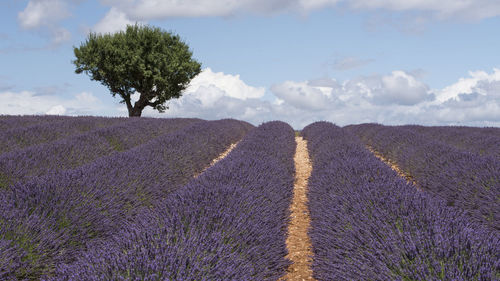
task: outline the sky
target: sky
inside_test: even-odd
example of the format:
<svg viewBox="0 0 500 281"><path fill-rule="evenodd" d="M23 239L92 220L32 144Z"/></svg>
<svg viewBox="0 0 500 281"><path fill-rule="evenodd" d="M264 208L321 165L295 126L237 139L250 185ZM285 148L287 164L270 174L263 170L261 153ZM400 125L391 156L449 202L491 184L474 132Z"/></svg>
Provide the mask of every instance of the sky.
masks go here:
<svg viewBox="0 0 500 281"><path fill-rule="evenodd" d="M272 120L283 120L298 130L315 121L327 120L341 126L362 123L439 125L500 126L500 1L492 0L256 0L1 0L0 8L0 114L38 114L128 116L126 106L112 96L107 88L84 74L75 74L73 49L84 42L90 32L113 33L124 29L130 23L148 24L179 35L189 46L194 58L202 64L202 72L193 79L181 98L168 101L168 110L162 114L147 107L142 116L159 117L195 117L209 120L231 118L247 121L255 125Z"/></svg>

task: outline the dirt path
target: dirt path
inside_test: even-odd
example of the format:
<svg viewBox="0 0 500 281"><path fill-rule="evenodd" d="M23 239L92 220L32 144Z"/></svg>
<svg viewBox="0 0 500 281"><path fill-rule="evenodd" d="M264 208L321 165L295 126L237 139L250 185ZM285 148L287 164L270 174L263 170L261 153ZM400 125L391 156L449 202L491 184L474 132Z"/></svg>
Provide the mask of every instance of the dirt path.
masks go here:
<svg viewBox="0 0 500 281"><path fill-rule="evenodd" d="M418 184L413 178L412 176L406 173L398 167L398 165L394 162L386 158L378 152L371 147L367 145L367 149L371 152L380 160L386 164L393 170L397 172L399 176L405 179L406 179L407 183L411 183L420 191L422 191L421 187Z"/></svg>
<svg viewBox="0 0 500 281"><path fill-rule="evenodd" d="M226 157L237 145L239 142L239 141L235 143L233 143L223 152L216 158L212 160L211 164L203 169L200 173L195 175L194 178L198 177L200 175L204 172L209 168L214 165L219 161Z"/></svg>
<svg viewBox="0 0 500 281"><path fill-rule="evenodd" d="M288 236L286 241L288 252L287 258L293 262L287 270L287 274L280 280L300 281L309 280L314 280L312 276L311 262L312 248L310 240L307 234L307 231L310 225L310 221L309 212L307 206L307 187L308 179L311 173L312 169L307 149L307 142L301 137L295 137L297 145L296 152L294 158L296 173L295 179L293 200L290 208L291 212L291 221L288 227Z"/></svg>

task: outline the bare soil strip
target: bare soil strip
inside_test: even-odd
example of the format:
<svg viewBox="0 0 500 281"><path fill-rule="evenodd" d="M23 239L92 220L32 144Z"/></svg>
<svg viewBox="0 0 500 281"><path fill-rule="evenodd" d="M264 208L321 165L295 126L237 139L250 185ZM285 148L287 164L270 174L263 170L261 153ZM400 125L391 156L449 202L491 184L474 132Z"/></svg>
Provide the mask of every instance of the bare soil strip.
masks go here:
<svg viewBox="0 0 500 281"><path fill-rule="evenodd" d="M395 162L388 159L383 156L378 152L371 147L367 145L367 149L371 152L380 160L390 167L392 170L396 171L399 176L405 179L406 179L407 183L411 183L420 191L422 191L421 187L418 184L413 178L412 176L406 173L398 167L398 166Z"/></svg>
<svg viewBox="0 0 500 281"><path fill-rule="evenodd" d="M291 220L288 227L288 236L286 241L288 252L287 258L293 262L287 270L287 274L280 280L298 281L313 280L311 267L312 247L311 242L308 236L307 231L310 225L310 220L309 211L307 207L307 189L308 179L311 175L312 167L309 157L307 147L307 142L301 137L295 137L297 145L296 152L294 158L296 173L295 177L293 201L290 208L291 212Z"/></svg>
<svg viewBox="0 0 500 281"><path fill-rule="evenodd" d="M207 169L211 167L224 158L236 147L239 142L233 143L223 152L216 158L212 160L211 164L203 169L200 173L195 175L194 177L196 178L197 177L207 170Z"/></svg>

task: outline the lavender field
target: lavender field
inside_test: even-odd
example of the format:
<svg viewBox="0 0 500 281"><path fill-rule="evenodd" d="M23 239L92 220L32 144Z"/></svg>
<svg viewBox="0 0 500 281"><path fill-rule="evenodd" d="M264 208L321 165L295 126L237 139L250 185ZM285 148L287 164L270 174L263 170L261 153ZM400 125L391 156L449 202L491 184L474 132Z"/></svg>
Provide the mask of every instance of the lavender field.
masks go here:
<svg viewBox="0 0 500 281"><path fill-rule="evenodd" d="M32 116L0 116L0 280L283 280L291 263L286 242L291 215L290 208L294 191L296 136L300 134L306 141L312 169L307 188L307 206L310 217L308 232L311 242L310 266L314 280L500 280L500 128L393 126L367 124L339 127L329 122L315 122L297 132L287 123L274 121L255 126L245 122L231 119L212 121L183 118L172 119ZM396 166L413 181L408 181L374 155L375 151ZM218 162L213 161L235 144L234 148Z"/></svg>

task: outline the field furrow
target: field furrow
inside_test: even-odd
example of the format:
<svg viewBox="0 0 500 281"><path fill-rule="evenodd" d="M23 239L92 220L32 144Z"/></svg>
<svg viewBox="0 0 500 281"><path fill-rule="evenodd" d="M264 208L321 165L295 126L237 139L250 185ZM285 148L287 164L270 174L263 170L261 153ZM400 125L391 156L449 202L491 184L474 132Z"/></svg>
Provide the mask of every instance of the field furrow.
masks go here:
<svg viewBox="0 0 500 281"><path fill-rule="evenodd" d="M59 120L63 120L69 118L65 116L49 115L26 115L24 116L0 115L0 131L6 131L10 129L16 128L20 128L44 123L53 122Z"/></svg>
<svg viewBox="0 0 500 281"><path fill-rule="evenodd" d="M352 125L342 128L327 122L311 123L298 134L289 124L279 121L266 122L257 127L243 121L228 119L213 121L184 118L173 119L30 116L0 116L0 202L0 280L39 280L43 281L76 280L316 280L321 281L340 280L500 280L500 160L497 154L500 131L496 128L399 126L371 124Z"/></svg>
<svg viewBox="0 0 500 281"><path fill-rule="evenodd" d="M281 122L268 122L250 132L230 154L188 184L158 203L155 208L143 213L137 220L111 239L95 244L72 265L59 267L58 274L53 280L89 279L94 280L118 280L122 278L133 280L276 280L285 273L285 268L289 263L286 259L286 227L292 194L294 169L293 158L295 149L294 132L290 126Z"/></svg>
<svg viewBox="0 0 500 281"><path fill-rule="evenodd" d="M310 220L309 211L307 207L307 185L312 169L307 149L307 142L301 137L297 136L295 139L297 144L296 152L294 157L295 167L295 171L294 194L290 208L291 214L291 219L288 225L288 235L286 240L288 252L287 258L291 260L292 264L287 268L287 273L282 280L294 281L313 280L311 265L312 249L311 242L307 233L310 226Z"/></svg>
<svg viewBox="0 0 500 281"><path fill-rule="evenodd" d="M89 131L93 129L109 126L127 120L123 118L82 117L66 117L57 119L52 122L44 122L24 127L15 127L4 131L0 131L0 143L3 143L0 147L0 155L6 152L42 143L46 143L76 134Z"/></svg>
<svg viewBox="0 0 500 281"><path fill-rule="evenodd" d="M34 177L69 169L74 169L102 157L130 149L160 136L173 132L200 120L192 119L145 119L128 120L111 126L68 137L48 143L30 146L26 148L14 150L0 155L0 188Z"/></svg>
<svg viewBox="0 0 500 281"><path fill-rule="evenodd" d="M352 126L347 129L359 136L365 144L373 148L387 159L397 164L404 173L410 175L419 185L425 191L445 201L448 206L456 206L469 213L471 217L479 222L499 231L500 227L500 160L492 156L480 156L476 154L462 151L444 143L432 140L403 128L377 125L372 124Z"/></svg>
<svg viewBox="0 0 500 281"><path fill-rule="evenodd" d="M79 168L35 178L25 183L11 185L5 192L0 193L0 260L0 278L38 279L42 276L49 276L59 265L70 263L79 256L89 242L106 238L119 231L145 208L153 206L157 201L171 193L190 180L231 144L240 139L252 126L247 123L233 120L197 122L178 131L161 137L127 151L100 158Z"/></svg>
<svg viewBox="0 0 500 281"><path fill-rule="evenodd" d="M309 183L309 207L311 215L311 226L310 235L313 246L313 273L316 280L493 280L500 274L498 267L500 247L500 238L497 232L471 220L469 216L459 208L447 206L445 202L418 190L386 165L380 161L353 135L346 130L325 122L317 122L306 127L302 132L307 141L313 165L313 169Z"/></svg>
<svg viewBox="0 0 500 281"><path fill-rule="evenodd" d="M500 128L496 128L456 127L443 126L437 127L429 127L412 125L410 126L400 126L415 133L419 133L430 139L443 142L463 151L475 153L481 156L494 156L500 159Z"/></svg>

